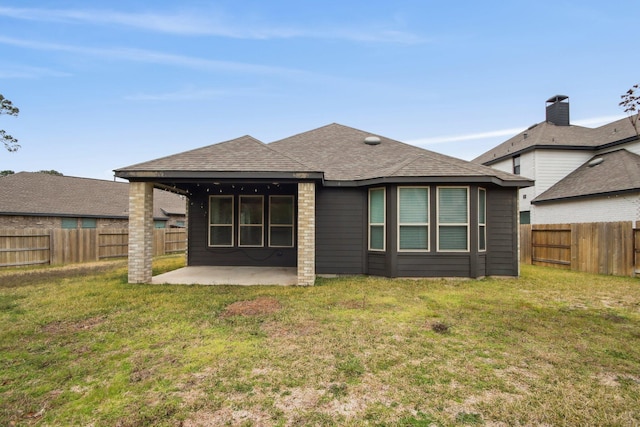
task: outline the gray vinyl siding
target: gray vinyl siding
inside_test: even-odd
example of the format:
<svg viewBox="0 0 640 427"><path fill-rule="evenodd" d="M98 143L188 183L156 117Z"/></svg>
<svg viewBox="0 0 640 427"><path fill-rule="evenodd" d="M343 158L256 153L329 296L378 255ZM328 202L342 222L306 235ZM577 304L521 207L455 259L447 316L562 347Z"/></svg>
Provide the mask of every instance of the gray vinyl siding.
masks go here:
<svg viewBox="0 0 640 427"><path fill-rule="evenodd" d="M495 187L487 191L487 241L486 264L486 275L507 276L518 276L518 240L517 217L517 189Z"/></svg>
<svg viewBox="0 0 640 427"><path fill-rule="evenodd" d="M360 188L320 188L316 191L316 274L365 274L364 265L365 256L364 252L367 242L366 222L367 218L367 191Z"/></svg>
<svg viewBox="0 0 640 427"><path fill-rule="evenodd" d="M397 271L397 277L470 277L470 261L471 255L467 253L462 254L418 254L414 255L398 254Z"/></svg>
<svg viewBox="0 0 640 427"><path fill-rule="evenodd" d="M367 259L367 274L377 276L390 276L387 272L386 263L386 255L383 253L369 253Z"/></svg>

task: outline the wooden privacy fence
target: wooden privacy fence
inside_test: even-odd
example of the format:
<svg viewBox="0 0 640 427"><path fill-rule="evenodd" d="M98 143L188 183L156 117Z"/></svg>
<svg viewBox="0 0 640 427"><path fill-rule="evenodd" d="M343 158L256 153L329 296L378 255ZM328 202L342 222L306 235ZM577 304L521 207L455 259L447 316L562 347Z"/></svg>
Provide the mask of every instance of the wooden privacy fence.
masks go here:
<svg viewBox="0 0 640 427"><path fill-rule="evenodd" d="M633 229L633 222L621 222L530 225L520 225L520 259L522 263L528 264L548 266L592 273L625 276L634 276L640 257L640 230Z"/></svg>
<svg viewBox="0 0 640 427"><path fill-rule="evenodd" d="M44 264L54 265L86 262L128 256L128 229L122 229L9 229L0 229L0 267L11 267ZM182 252L186 250L186 229L154 229L153 252L154 256Z"/></svg>

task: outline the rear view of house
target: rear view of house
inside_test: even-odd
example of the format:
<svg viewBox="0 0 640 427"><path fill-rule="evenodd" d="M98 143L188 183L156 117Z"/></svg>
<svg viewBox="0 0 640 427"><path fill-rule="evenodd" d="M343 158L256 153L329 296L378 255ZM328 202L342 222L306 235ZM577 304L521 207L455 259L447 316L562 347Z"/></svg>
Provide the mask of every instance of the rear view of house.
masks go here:
<svg viewBox="0 0 640 427"><path fill-rule="evenodd" d="M154 186L182 193L188 198L188 266L220 265L297 267L299 285L313 284L316 274L366 274L394 277L479 277L490 275L518 276L518 189L533 184L529 179L429 151L381 136L337 124L333 124L267 144L248 136L115 170L116 176L130 180L131 185L129 279L133 283L151 282L148 230L152 225L150 209Z"/></svg>

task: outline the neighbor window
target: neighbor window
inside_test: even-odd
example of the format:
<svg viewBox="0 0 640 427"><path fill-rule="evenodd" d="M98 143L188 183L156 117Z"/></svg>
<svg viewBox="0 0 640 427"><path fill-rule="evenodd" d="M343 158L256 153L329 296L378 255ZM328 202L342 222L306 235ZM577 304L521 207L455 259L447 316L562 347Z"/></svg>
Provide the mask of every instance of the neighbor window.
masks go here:
<svg viewBox="0 0 640 427"><path fill-rule="evenodd" d="M469 221L468 208L468 187L440 187L438 190L438 250L443 251L468 251L468 225Z"/></svg>
<svg viewBox="0 0 640 427"><path fill-rule="evenodd" d="M74 229L78 227L78 219L76 218L62 218L61 221L61 228L66 229Z"/></svg>
<svg viewBox="0 0 640 427"><path fill-rule="evenodd" d="M97 228L97 219L95 218L82 218L81 221L81 227L83 228L87 228L92 229Z"/></svg>
<svg viewBox="0 0 640 427"><path fill-rule="evenodd" d="M478 247L479 251L486 251L486 190L481 188L478 191Z"/></svg>
<svg viewBox="0 0 640 427"><path fill-rule="evenodd" d="M519 175L521 170L520 159L520 155L517 155L512 158L513 166L513 174L515 174Z"/></svg>
<svg viewBox="0 0 640 427"><path fill-rule="evenodd" d="M410 251L427 251L429 248L429 187L400 187L398 193L398 249L401 251L405 250Z"/></svg>
<svg viewBox="0 0 640 427"><path fill-rule="evenodd" d="M369 250L374 250L385 251L385 188L369 189L369 219L368 223L369 231Z"/></svg>
<svg viewBox="0 0 640 427"><path fill-rule="evenodd" d="M293 196L270 196L269 202L269 246L274 247L294 247L294 200Z"/></svg>
<svg viewBox="0 0 640 427"><path fill-rule="evenodd" d="M226 247L234 246L233 237L234 200L233 196L211 196L209 202L209 246Z"/></svg>
<svg viewBox="0 0 640 427"><path fill-rule="evenodd" d="M154 227L157 229L162 229L166 228L166 221L163 221L158 220L154 221Z"/></svg>
<svg viewBox="0 0 640 427"><path fill-rule="evenodd" d="M263 196L240 196L239 209L239 237L238 246L253 247L259 247L263 246L263 225L264 221L263 206Z"/></svg>

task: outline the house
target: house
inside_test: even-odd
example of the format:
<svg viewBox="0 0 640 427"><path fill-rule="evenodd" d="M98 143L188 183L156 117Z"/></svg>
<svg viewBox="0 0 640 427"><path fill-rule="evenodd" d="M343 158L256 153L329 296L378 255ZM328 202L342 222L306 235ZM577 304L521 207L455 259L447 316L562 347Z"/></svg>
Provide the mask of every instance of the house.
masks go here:
<svg viewBox="0 0 640 427"><path fill-rule="evenodd" d="M40 228L44 229L67 228L128 228L129 183L74 177L53 175L42 173L19 172L0 178L0 228ZM152 214L153 226L157 228L184 227L186 215L186 204L184 196L157 189L153 192L155 201Z"/></svg>
<svg viewBox="0 0 640 427"><path fill-rule="evenodd" d="M151 282L150 243L147 232L152 225L150 206L153 186L167 188L188 196L188 266L274 266L297 267L299 285L313 284L316 274L365 274L392 277L480 277L488 275L518 276L517 189L533 184L529 179L429 151L388 138L338 124L326 126L267 144L247 136L115 170L116 176L130 180L131 185L129 279L133 283Z"/></svg>
<svg viewBox="0 0 640 427"><path fill-rule="evenodd" d="M640 219L640 143L638 134L627 117L596 128L588 128L570 124L568 96L557 95L546 101L546 120L529 128L476 158L473 162L503 171L515 173L534 180L535 185L519 191L520 223L548 224L561 223L622 221L636 221Z"/></svg>

